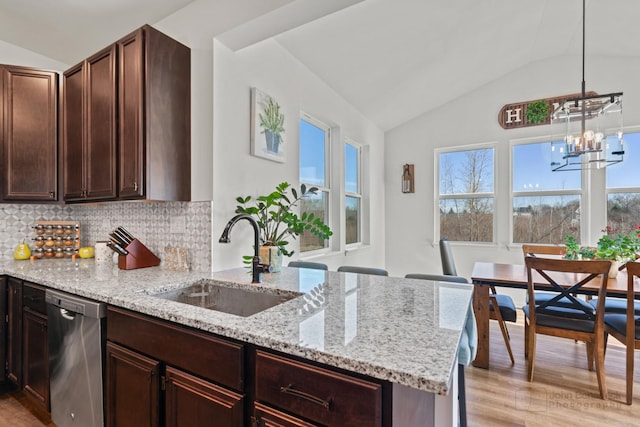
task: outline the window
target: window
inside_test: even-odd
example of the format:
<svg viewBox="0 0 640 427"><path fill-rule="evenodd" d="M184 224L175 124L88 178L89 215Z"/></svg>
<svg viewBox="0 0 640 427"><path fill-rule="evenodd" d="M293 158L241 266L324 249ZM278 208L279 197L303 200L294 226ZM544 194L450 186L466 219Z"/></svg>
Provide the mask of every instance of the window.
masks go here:
<svg viewBox="0 0 640 427"><path fill-rule="evenodd" d="M606 167L607 193L607 225L616 233L626 233L636 228L640 223L640 175L636 169L640 163L640 133L624 134L624 143L625 153L623 162Z"/></svg>
<svg viewBox="0 0 640 427"><path fill-rule="evenodd" d="M439 161L439 203L440 237L455 241L484 242L492 242L494 233L494 148L482 148L477 149L458 151L441 152L438 157Z"/></svg>
<svg viewBox="0 0 640 427"><path fill-rule="evenodd" d="M308 196L300 202L300 213L312 214L323 219L325 223L329 225L329 193L330 189L329 182L329 154L330 132L328 127L320 122L305 115L305 117L300 119L299 129L300 147L300 182L310 187L318 187L319 191L316 196ZM300 236L300 251L305 252L322 249L328 246L328 241L320 238L310 233L306 232Z"/></svg>
<svg viewBox="0 0 640 427"><path fill-rule="evenodd" d="M565 235L570 234L580 241L581 179L581 170L553 172L550 166L551 158L550 154L551 146L549 141L514 145L512 149L512 218L513 243L543 243L556 244L563 243Z"/></svg>
<svg viewBox="0 0 640 427"><path fill-rule="evenodd" d="M361 242L361 189L360 166L361 162L360 147L349 141L345 143L345 228L346 244L352 244Z"/></svg>

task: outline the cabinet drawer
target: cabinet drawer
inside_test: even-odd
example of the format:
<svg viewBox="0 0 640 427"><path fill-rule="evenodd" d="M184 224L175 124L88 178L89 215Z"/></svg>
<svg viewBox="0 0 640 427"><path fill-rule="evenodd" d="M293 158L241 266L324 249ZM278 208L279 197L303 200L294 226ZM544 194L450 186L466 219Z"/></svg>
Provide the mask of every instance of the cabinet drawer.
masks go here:
<svg viewBox="0 0 640 427"><path fill-rule="evenodd" d="M317 427L317 424L312 424L269 407L255 402L253 415L255 420L255 425L258 427Z"/></svg>
<svg viewBox="0 0 640 427"><path fill-rule="evenodd" d="M107 311L107 339L116 342L147 355L194 374L226 386L242 392L244 385L244 346L240 344L201 333L164 321L110 306Z"/></svg>
<svg viewBox="0 0 640 427"><path fill-rule="evenodd" d="M38 313L46 315L47 314L45 298L45 289L44 287L27 282L23 282L23 305Z"/></svg>
<svg viewBox="0 0 640 427"><path fill-rule="evenodd" d="M256 355L256 371L255 392L256 400L271 404L284 410L321 424L329 426L380 426L382 421L382 385L359 379L301 362L257 350Z"/></svg>

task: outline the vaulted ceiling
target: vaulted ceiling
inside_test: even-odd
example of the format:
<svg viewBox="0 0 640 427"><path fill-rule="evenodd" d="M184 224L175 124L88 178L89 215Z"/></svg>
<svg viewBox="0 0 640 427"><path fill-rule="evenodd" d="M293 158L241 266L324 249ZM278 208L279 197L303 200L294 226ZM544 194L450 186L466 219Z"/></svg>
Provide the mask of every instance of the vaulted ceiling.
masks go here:
<svg viewBox="0 0 640 427"><path fill-rule="evenodd" d="M312 22L291 28L275 36L277 41L350 103L386 131L534 61L556 56L581 54L582 0L540 0L533 2L506 0L325 0L345 8L329 15L320 11L303 18ZM288 28L273 26L274 14L279 7L285 20L296 14L301 15L313 2L306 0L55 0L0 0L0 39L71 65L144 23L153 24L183 8L198 6L202 12L197 24L211 37L220 35L231 28L205 28L214 10L219 22L227 12L229 16L254 16L242 25L242 34L261 28L263 35L265 26L271 25L273 35ZM640 56L640 46L635 30L640 13L640 2L636 0L587 0L587 64L590 56ZM579 83L580 71L577 63L576 78Z"/></svg>

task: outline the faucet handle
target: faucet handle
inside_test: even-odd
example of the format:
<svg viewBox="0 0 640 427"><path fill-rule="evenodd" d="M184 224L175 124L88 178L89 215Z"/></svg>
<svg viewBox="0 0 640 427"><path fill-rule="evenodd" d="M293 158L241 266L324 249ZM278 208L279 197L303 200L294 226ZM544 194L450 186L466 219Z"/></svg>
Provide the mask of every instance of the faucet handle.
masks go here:
<svg viewBox="0 0 640 427"><path fill-rule="evenodd" d="M269 264L265 264L262 263L258 264L258 268L259 268L261 272L269 273L273 272L273 266Z"/></svg>

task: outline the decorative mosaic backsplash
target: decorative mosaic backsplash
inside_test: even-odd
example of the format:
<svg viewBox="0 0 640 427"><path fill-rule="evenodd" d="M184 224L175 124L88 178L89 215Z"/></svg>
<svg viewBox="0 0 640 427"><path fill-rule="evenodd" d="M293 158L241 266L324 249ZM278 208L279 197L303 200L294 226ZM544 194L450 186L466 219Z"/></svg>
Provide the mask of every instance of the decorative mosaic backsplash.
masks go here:
<svg viewBox="0 0 640 427"><path fill-rule="evenodd" d="M188 250L188 262L192 271L211 271L211 201L205 202L119 202L91 205L64 205L10 204L0 205L0 259L11 259L16 246L24 239L33 249L33 227L35 220L78 220L81 225L81 246L93 246L96 241L105 241L109 239L108 233L118 226L123 226L163 260L165 246L181 247Z"/></svg>

